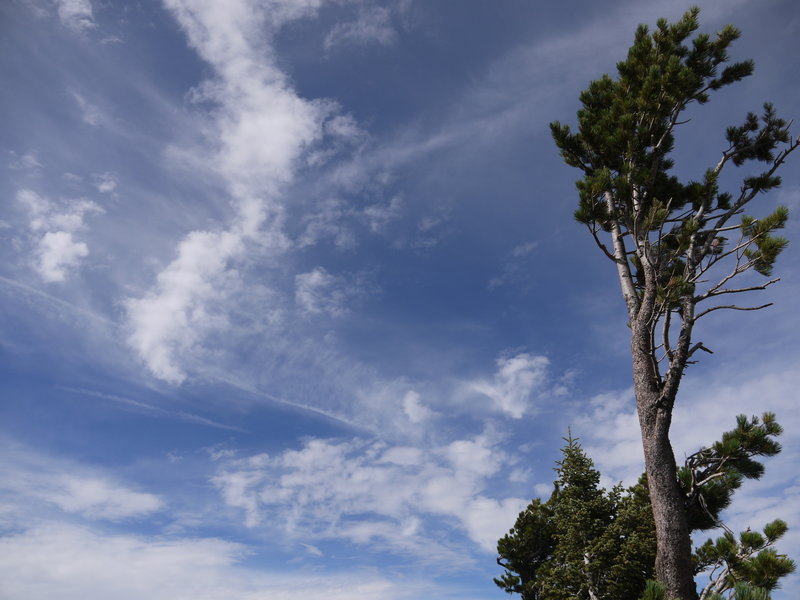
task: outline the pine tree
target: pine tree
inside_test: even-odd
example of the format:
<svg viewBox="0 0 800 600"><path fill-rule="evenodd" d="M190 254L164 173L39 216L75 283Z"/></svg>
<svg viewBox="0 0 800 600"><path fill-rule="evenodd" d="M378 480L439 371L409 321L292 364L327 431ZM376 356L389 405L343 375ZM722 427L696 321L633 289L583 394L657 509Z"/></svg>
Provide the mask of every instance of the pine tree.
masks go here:
<svg viewBox="0 0 800 600"><path fill-rule="evenodd" d="M553 493L545 503L536 498L519 516L513 528L498 543L498 563L507 570L495 583L509 593L520 593L523 600L637 600L648 577L652 577L655 552L655 539L651 512L646 490L641 484L627 490L617 487L608 492L599 486L600 475L576 439L569 436L562 450L563 457L557 464Z"/></svg>
<svg viewBox="0 0 800 600"><path fill-rule="evenodd" d="M551 558L555 545L554 538L553 507L557 497L555 492L547 502L543 502L538 498L534 499L525 510L520 513L513 528L502 538L498 541L498 554L497 563L505 569L505 573L494 580L495 584L509 593L517 593L521 595L522 600L540 600L544 597L539 594L537 575L542 565Z"/></svg>
<svg viewBox="0 0 800 600"><path fill-rule="evenodd" d="M541 567L539 575L539 585L543 598L550 600L597 599L602 593L604 572L608 570L602 553L598 552L598 543L605 530L611 524L615 510L615 498L606 494L599 486L600 475L576 440L570 436L566 440L567 444L562 449L563 459L557 462L556 499L553 507L554 547L551 558Z"/></svg>
<svg viewBox="0 0 800 600"><path fill-rule="evenodd" d="M711 93L752 74L753 61L728 63L727 49L739 36L739 30L727 25L714 38L703 33L686 42L698 28L698 8L693 8L674 24L659 20L654 31L640 25L626 60L618 63L616 80L607 75L591 83L580 97L582 107L578 112L578 132L557 122L550 124L553 137L566 163L580 170L584 176L577 182L579 203L575 218L586 225L603 254L614 262L628 314L635 395L645 457L645 464L657 535L656 575L672 599L695 600L689 521L669 436L673 409L685 369L700 350L710 352L702 342L692 341L697 320L720 309L753 310L770 305L742 306L723 300L730 295L764 289L778 280L752 285L733 286L733 280L751 270L769 277L786 240L773 234L784 226L789 215L783 206L758 219L742 213L758 195L781 185L776 172L799 143L768 103L760 116L749 112L742 125L727 128L726 145L717 164L707 169L700 181L681 182L671 174L674 136L689 105L708 103ZM727 167L763 163L763 172L744 177L736 193L720 190L720 175Z"/></svg>
<svg viewBox="0 0 800 600"><path fill-rule="evenodd" d="M557 464L553 493L546 502L536 498L519 516L513 528L498 543L498 563L507 571L494 582L508 593L520 593L524 600L666 600L664 585L649 580L654 574L656 536L646 474L642 475L638 483L626 490L617 485L608 492L599 486L600 474L575 438L570 433L562 450L563 457ZM688 515L690 532L721 528L725 533L716 540L710 539L692 553L693 575L704 573L707 579L700 600L768 600L770 591L777 587L781 578L795 570L795 562L775 550L775 544L787 531L786 523L778 519L766 525L762 532L745 531L736 536L722 521L721 514L745 479L759 479L766 469L760 459L778 454L782 449L776 439L783 431L772 413L765 413L761 418L738 415L735 428L724 433L718 441L689 455L678 473L683 504Z"/></svg>
<svg viewBox="0 0 800 600"><path fill-rule="evenodd" d="M795 570L795 561L777 552L773 545L789 530L787 524L779 518L769 523L759 532L747 530L736 536L720 519L720 512L731 504L733 494L745 479L758 479L763 475L765 468L758 458L774 456L782 450L775 438L783 432L773 413L765 413L761 418L739 415L734 429L723 434L721 440L689 456L679 474L692 531L720 528L725 530L724 534L715 540L709 539L693 553L694 573L710 572L709 580L700 593L700 600L722 600L727 592L734 600L758 599L761 595L769 599L769 592L778 587L780 579Z"/></svg>

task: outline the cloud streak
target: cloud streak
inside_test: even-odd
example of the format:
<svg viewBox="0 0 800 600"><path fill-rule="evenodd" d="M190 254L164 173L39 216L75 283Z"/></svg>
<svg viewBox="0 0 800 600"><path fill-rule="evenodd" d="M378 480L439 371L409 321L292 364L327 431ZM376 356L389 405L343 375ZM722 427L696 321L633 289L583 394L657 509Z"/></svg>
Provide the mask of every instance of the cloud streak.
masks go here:
<svg viewBox="0 0 800 600"><path fill-rule="evenodd" d="M157 495L136 490L120 483L102 472L86 468L68 461L56 459L4 443L4 477L0 486L7 498L29 513L33 508L32 503L46 507L56 507L66 513L78 515L91 521L100 520L116 521L146 517L164 508L165 502Z"/></svg>
<svg viewBox="0 0 800 600"><path fill-rule="evenodd" d="M400 585L370 572L325 574L274 572L246 568L240 564L249 552L245 546L216 538L155 538L126 534L103 534L88 528L57 523L44 523L0 539L0 552L5 558L0 567L4 598L15 600L56 597L65 600L82 600L87 598L110 597L120 600L227 600L234 598L245 600L289 600L300 596L311 599L342 600L370 600L377 597L398 600L410 596Z"/></svg>

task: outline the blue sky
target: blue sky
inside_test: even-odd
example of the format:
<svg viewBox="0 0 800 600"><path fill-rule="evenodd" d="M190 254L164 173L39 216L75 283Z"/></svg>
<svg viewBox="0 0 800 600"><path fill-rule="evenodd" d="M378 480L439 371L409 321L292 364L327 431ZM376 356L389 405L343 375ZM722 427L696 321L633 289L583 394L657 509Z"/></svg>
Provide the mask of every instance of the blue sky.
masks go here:
<svg viewBox="0 0 800 600"><path fill-rule="evenodd" d="M494 545L532 496L548 493L561 440L570 426L603 470L605 483L632 482L643 468L631 393L624 310L612 268L573 219L575 173L561 163L547 132L550 120L573 121L580 90L623 58L638 23L678 17L687 7L683 2L595 2L296 0L177 0L126 2L91 0L11 0L0 5L0 194L0 464L0 578L3 598L152 598L492 599L506 596L495 585ZM697 334L715 353L688 371L675 418L674 441L679 456L715 439L739 414L774 410L786 428L783 454L769 462L764 480L745 485L728 516L740 528L782 516L793 527L780 548L800 557L798 362L798 249L794 243L776 267L782 281L754 301L776 303L767 311L709 316ZM756 75L718 94L678 132L677 174L698 178L723 150L724 129L769 99L786 118L799 118L798 7L790 0L700 2L704 31L732 22L744 31L732 57L756 59ZM781 204L800 209L800 180L796 159L784 169L784 187L760 200L759 212ZM786 230L794 241L800 228L794 215Z"/></svg>

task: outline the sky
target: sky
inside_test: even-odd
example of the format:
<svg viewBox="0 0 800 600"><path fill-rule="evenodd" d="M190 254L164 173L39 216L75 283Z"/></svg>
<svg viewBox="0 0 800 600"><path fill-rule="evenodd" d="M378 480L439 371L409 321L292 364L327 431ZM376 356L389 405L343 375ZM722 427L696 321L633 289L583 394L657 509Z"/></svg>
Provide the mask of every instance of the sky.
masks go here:
<svg viewBox="0 0 800 600"><path fill-rule="evenodd" d="M689 5L675 1L553 2L433 0L8 0L0 4L0 422L0 596L5 599L286 599L488 600L506 597L496 585L495 545L532 497L549 495L563 437L571 430L594 459L606 485L634 482L643 467L632 393L625 312L613 268L574 219L576 172L563 164L549 136L549 121L574 122L580 90L624 58L637 24L678 17ZM751 300L775 305L757 313L716 312L698 326L697 338L715 352L688 369L676 410L672 437L679 460L733 426L735 415L774 411L785 428L782 455L768 460L765 478L745 485L726 516L733 527L758 527L779 516L792 528L778 548L800 558L799 317L792 301L800 294L800 251L793 241L775 268L782 281ZM800 119L799 5L791 0L700 1L703 32L733 23L743 31L731 58L756 60L756 74L689 111L677 134L676 175L698 179L724 150L724 130L769 100L786 119ZM781 203L793 211L785 235L800 238L800 157L792 157L781 189L760 197L753 214L765 214ZM723 183L734 191L744 173L731 173Z"/></svg>

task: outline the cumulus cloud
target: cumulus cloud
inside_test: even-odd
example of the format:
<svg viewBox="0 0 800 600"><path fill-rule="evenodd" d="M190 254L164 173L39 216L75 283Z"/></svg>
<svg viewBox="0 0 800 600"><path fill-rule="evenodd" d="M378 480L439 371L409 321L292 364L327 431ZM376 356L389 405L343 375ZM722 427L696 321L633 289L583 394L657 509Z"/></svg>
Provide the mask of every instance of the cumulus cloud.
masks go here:
<svg viewBox="0 0 800 600"><path fill-rule="evenodd" d="M304 100L297 95L273 61L268 36L285 22L311 14L320 2L275 0L265 3L242 0L220 3L195 3L182 0L169 0L165 3L186 33L190 44L214 69L216 76L194 89L193 100L211 105L211 130L216 132L204 167L216 170L227 184L236 209L234 221L219 231L192 231L179 245L177 257L157 277L157 285L142 297L127 300L130 344L155 376L173 383L181 383L188 373L181 365L183 356L199 343L207 326L208 304L218 297L216 285L244 255L247 244L257 242L278 251L286 244L280 229L281 207L279 201L281 187L292 179L297 159L305 149L323 134L323 122L332 108L329 104Z"/></svg>
<svg viewBox="0 0 800 600"><path fill-rule="evenodd" d="M28 212L30 217L29 225L35 246L34 257L34 268L45 282L61 282L65 280L69 271L77 267L90 252L86 243L75 238L76 233L85 229L85 215L104 212L96 203L83 199L55 203L29 190L20 190L17 194L16 199Z"/></svg>
<svg viewBox="0 0 800 600"><path fill-rule="evenodd" d="M143 297L128 300L126 304L131 331L128 341L138 352L155 376L172 383L180 383L187 377L177 357L182 353L190 351L193 345L198 342L206 329L214 325L214 319L208 309L210 302L224 290L223 282L228 261L242 250L242 238L232 232L216 232L194 231L181 242L178 251L178 257L158 275L158 285Z"/></svg>
<svg viewBox="0 0 800 600"><path fill-rule="evenodd" d="M116 190L118 183L118 178L112 173L100 173L93 176L95 188L101 193L110 194Z"/></svg>
<svg viewBox="0 0 800 600"><path fill-rule="evenodd" d="M516 419L520 418L531 409L530 402L533 393L544 391L548 378L548 372L549 360L543 356L538 356L527 353L521 353L511 356L499 357L496 362L497 370L492 380L479 380L471 382L467 385L469 390L487 397L491 400L494 408Z"/></svg>
<svg viewBox="0 0 800 600"><path fill-rule="evenodd" d="M281 523L287 534L304 539L345 539L358 544L373 542L404 552L426 552L438 543L424 533L431 529L420 525L430 519L454 523L482 550L491 552L498 538L527 501L519 498L494 498L487 494L487 480L504 468L505 456L486 435L429 449L360 440L344 441L314 439L306 442L300 450L288 450L276 456L258 455L229 462L214 479L228 505L243 509L247 526L255 527L263 523Z"/></svg>
<svg viewBox="0 0 800 600"><path fill-rule="evenodd" d="M88 246L83 242L76 242L73 238L73 234L65 231L58 231L54 232L46 232L42 237L39 243L38 271L44 280L50 282L60 282L65 280L67 271L77 266L82 258L86 257L89 253Z"/></svg>
<svg viewBox="0 0 800 600"><path fill-rule="evenodd" d="M56 4L58 16L62 24L77 33L84 33L96 27L94 19L92 2L89 0L56 0Z"/></svg>
<svg viewBox="0 0 800 600"><path fill-rule="evenodd" d="M420 399L420 395L414 391L408 391L403 398L403 410L405 414L412 423L416 424L424 422L432 418L436 414L432 410L423 404Z"/></svg>

